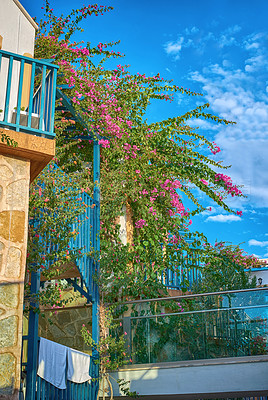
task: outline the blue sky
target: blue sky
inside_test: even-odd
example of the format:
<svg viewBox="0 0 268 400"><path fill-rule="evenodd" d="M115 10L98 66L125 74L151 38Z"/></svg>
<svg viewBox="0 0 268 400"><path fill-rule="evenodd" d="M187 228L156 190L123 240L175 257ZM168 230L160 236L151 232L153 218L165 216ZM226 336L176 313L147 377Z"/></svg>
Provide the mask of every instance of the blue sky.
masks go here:
<svg viewBox="0 0 268 400"><path fill-rule="evenodd" d="M192 99L182 96L177 96L173 103L153 103L149 115L150 120L162 119L178 115L204 102L210 102L212 112L220 116L237 122L236 126L220 127L206 121L193 121L192 126L199 127L199 131L217 143L222 150L217 156L225 165L233 165L227 173L237 185L244 185L244 192L248 197L244 201L231 199L230 204L233 208L243 211L243 216L227 215L223 210L204 198L205 204L212 207L212 211L194 218L192 227L205 233L210 241L219 240L231 241L236 244L244 242L242 246L247 252L263 257L268 257L268 74L268 0L220 0L169 0L165 2L157 0L119 0L109 1L103 0L98 4L114 6L114 10L101 17L90 17L84 25L85 29L79 39L95 43L122 40L117 49L126 55L125 64L131 64L131 71L149 75L159 73L167 79L173 79L176 84L203 93L203 98ZM77 8L83 5L86 1L55 0L50 2L56 11L66 13L73 7ZM30 15L39 17L41 13L42 0L20 0Z"/></svg>

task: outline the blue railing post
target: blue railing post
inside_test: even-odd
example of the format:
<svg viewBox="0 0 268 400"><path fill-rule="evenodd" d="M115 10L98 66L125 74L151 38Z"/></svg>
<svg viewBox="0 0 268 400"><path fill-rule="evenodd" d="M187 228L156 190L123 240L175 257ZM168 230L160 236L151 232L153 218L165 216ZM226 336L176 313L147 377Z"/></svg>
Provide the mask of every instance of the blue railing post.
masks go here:
<svg viewBox="0 0 268 400"><path fill-rule="evenodd" d="M93 146L93 174L94 186L93 197L94 211L93 234L93 246L95 253L95 258L94 262L96 279L98 279L99 275L100 239L100 147L99 142L95 138ZM99 341L99 293L98 282L94 280L93 282L92 311L92 338L97 345ZM95 400L98 386L98 381L96 381L96 392L92 390L92 399L90 400ZM95 348L93 351L93 359L98 359L98 353ZM98 379L98 366L96 366L96 374Z"/></svg>
<svg viewBox="0 0 268 400"><path fill-rule="evenodd" d="M38 326L39 316L38 312L33 312L39 304L35 298L40 288L40 269L36 272L32 271L31 276L31 294L33 297L33 299L30 303L29 321L28 334L28 341L27 364L27 370L26 393L26 400L35 400L36 385L37 373L37 366L38 344Z"/></svg>

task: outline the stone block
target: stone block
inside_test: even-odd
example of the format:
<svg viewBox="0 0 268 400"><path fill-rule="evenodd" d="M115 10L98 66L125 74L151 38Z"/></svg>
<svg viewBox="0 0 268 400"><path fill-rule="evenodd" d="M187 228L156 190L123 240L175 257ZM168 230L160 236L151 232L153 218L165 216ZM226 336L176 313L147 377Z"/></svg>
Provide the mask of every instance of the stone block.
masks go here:
<svg viewBox="0 0 268 400"><path fill-rule="evenodd" d="M71 336L71 337L75 336L77 332L76 331L75 325L74 324L70 324L66 326L64 326L64 331L67 336Z"/></svg>
<svg viewBox="0 0 268 400"><path fill-rule="evenodd" d="M24 241L25 225L25 213L26 212L22 211L12 210L14 211L4 211L0 212L0 236L4 239L9 241L22 243Z"/></svg>
<svg viewBox="0 0 268 400"><path fill-rule="evenodd" d="M12 395L14 391L15 373L16 358L10 353L6 353L4 354L0 354L0 397L6 395L4 396Z"/></svg>
<svg viewBox="0 0 268 400"><path fill-rule="evenodd" d="M28 186L26 180L22 179L17 181L13 182L7 186L6 203L10 206L15 209L22 208L24 208L26 203Z"/></svg>
<svg viewBox="0 0 268 400"><path fill-rule="evenodd" d="M18 317L16 316L11 316L0 320L0 348L3 347L10 347L16 345L17 341L17 333Z"/></svg>
<svg viewBox="0 0 268 400"><path fill-rule="evenodd" d="M71 322L71 316L69 311L60 311L57 315L56 319L60 326L64 326L63 327Z"/></svg>
<svg viewBox="0 0 268 400"><path fill-rule="evenodd" d="M19 176L28 176L29 171L28 170L28 162L14 158L8 157L6 157L6 160L13 170L16 177Z"/></svg>
<svg viewBox="0 0 268 400"><path fill-rule="evenodd" d="M0 305L9 308L17 308L19 300L19 285L17 284L6 284L0 283Z"/></svg>
<svg viewBox="0 0 268 400"><path fill-rule="evenodd" d="M83 319L90 320L91 318L91 310L87 307L88 308L84 307L86 308L81 308L77 310L81 319Z"/></svg>
<svg viewBox="0 0 268 400"><path fill-rule="evenodd" d="M0 184L0 202L2 200L3 192L3 188Z"/></svg>
<svg viewBox="0 0 268 400"><path fill-rule="evenodd" d="M10 277L19 277L21 272L21 250L18 248L14 247L10 247L8 250L7 261L6 265L5 276Z"/></svg>
<svg viewBox="0 0 268 400"><path fill-rule="evenodd" d="M0 167L0 178L1 182L3 180L8 180L12 178L13 174L12 170L7 166L3 164L1 164Z"/></svg>
<svg viewBox="0 0 268 400"><path fill-rule="evenodd" d="M55 339L60 338L58 337L64 336L64 330L60 329L59 327L54 324L50 325L49 329L50 333ZM58 340L54 340L56 341Z"/></svg>

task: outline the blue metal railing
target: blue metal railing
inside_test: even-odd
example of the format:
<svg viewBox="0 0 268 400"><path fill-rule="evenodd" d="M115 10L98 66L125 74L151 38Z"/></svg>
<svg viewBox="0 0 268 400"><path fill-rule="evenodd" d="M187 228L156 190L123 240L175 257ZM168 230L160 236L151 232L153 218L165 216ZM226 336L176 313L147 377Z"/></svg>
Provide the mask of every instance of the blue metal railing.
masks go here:
<svg viewBox="0 0 268 400"><path fill-rule="evenodd" d="M30 366L25 362L22 363L23 371L22 375L21 396L23 398L26 400L33 400L31 399L40 400L46 399L61 400L92 400L97 398L99 373L98 368L98 363L94 357L91 357L90 365L89 370L89 374L92 379L90 382L79 383L75 383L70 381L66 379L66 389L60 389L43 379L39 376L34 377L34 390L26 394L26 383L25 378L29 376L30 371L29 370ZM28 341L28 336L23 336L23 346L25 341ZM36 358L38 358L38 352Z"/></svg>
<svg viewBox="0 0 268 400"><path fill-rule="evenodd" d="M178 258L177 262L178 264L177 268L173 269L167 269L160 275L161 283L165 285L169 289L173 289L180 290L184 288L191 290L194 284L199 282L202 278L201 274L199 254L193 248L191 253L184 251L179 255L178 253Z"/></svg>
<svg viewBox="0 0 268 400"><path fill-rule="evenodd" d="M59 67L48 62L27 57L1 50L0 51L0 76L1 84L0 109L2 109L0 116L0 127L11 129L49 138L54 138L54 124L55 104L56 88L57 70ZM27 104L22 106L22 101L23 95L27 97ZM30 86L27 88L27 80Z"/></svg>
<svg viewBox="0 0 268 400"><path fill-rule="evenodd" d="M77 230L78 234L76 238L71 240L69 244L70 249L82 249L83 256L77 259L76 263L82 279L88 291L89 295L92 295L93 291L94 279L95 272L94 255L94 244L93 231L95 214L94 211L94 201L87 193L83 192L79 197L83 198L82 199L82 203L85 204L85 213L77 219L84 222L79 223L77 222L73 224L73 230ZM92 253L92 256L89 256L89 253Z"/></svg>

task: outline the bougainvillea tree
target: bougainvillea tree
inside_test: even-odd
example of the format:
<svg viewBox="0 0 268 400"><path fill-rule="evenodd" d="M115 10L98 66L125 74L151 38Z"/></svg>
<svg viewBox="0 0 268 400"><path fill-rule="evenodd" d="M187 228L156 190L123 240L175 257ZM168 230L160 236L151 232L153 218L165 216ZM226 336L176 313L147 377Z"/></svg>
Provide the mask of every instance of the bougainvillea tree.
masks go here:
<svg viewBox="0 0 268 400"><path fill-rule="evenodd" d="M124 298L154 297L166 290L158 278L168 269L175 270L179 267L178 256L182 251L208 252L201 242L206 240L202 233L191 232L192 217L204 209L196 193L202 192L227 211L233 212L226 203L227 196L244 196L240 190L225 173L218 172L227 169L213 157L220 151L219 147L189 125L189 120L203 118L218 124L228 125L234 123L213 115L209 111L209 104L204 104L179 116L160 121L148 122L145 115L152 100L171 102L176 93L194 97L199 94L184 89L158 75L133 74L128 66L123 64L123 55L114 50L116 43L73 42L73 34L77 37L82 19L109 12L113 7L92 5L73 11L67 16L56 16L47 0L44 9L44 19L40 21L40 28L36 38L35 57L49 59L59 66L58 86L69 99L73 114L63 108L63 98L58 98L55 119L56 145L56 156L51 167L47 168L40 177L40 182L46 181L44 192L40 183L32 187L32 208L30 214L33 219L41 215L46 228L62 251L54 255L57 260L56 268L68 257L78 256L66 247L71 235L75 235L71 228L71 221L79 216L82 210L67 206L74 187L93 195L92 167L93 149L91 136L101 144L101 171L100 175L101 205L101 270L99 281L102 299L107 302ZM129 212L131 223L131 239L126 245L121 241L119 219L126 208ZM47 255L43 251L40 259L33 261L36 254L34 244L29 250L29 265L45 265ZM65 190L61 190L61 198L55 191L55 174L64 174L66 182ZM186 194L195 206L190 212L183 203L183 198ZM37 232L34 223L30 231L31 237L30 242L34 243ZM61 203L57 210L63 211L53 213L54 204L51 199ZM50 212L44 213L44 201L46 211L49 207ZM62 220L67 222L62 228ZM191 239L191 249L187 240Z"/></svg>
<svg viewBox="0 0 268 400"><path fill-rule="evenodd" d="M244 289L252 287L256 287L256 277L250 279L249 271L254 267L258 267L260 263L257 257L247 254L241 249L239 245L235 245L223 242L216 242L214 246L207 244L206 247L206 259L201 268L202 274L202 280L200 280L194 289L197 292L212 292L222 290L233 290Z"/></svg>
<svg viewBox="0 0 268 400"><path fill-rule="evenodd" d="M153 296L159 291L158 276L167 269L177 269L178 252L183 248L190 250L186 240L191 236L193 248L198 247L205 238L199 233L190 231L191 219L195 213L202 211L203 207L196 195L198 188L226 210L233 213L224 200L229 196L244 196L225 173L214 172L226 168L213 156L220 151L219 147L189 126L189 119L203 118L225 125L233 123L208 113L209 104L204 104L182 115L162 121L149 123L146 118L146 112L152 100L172 101L175 93L182 93L186 96L197 96L198 94L182 88L156 75L151 77L130 72L129 66L122 65L122 55L113 50L114 43L98 43L94 47L88 42L71 42L72 35L80 29L79 24L82 19L92 15L100 15L112 8L94 5L72 11L70 15L56 17L50 5L46 2L44 20L40 21L40 28L36 40L35 57L50 59L59 66L58 85L69 99L72 107L78 117L75 121L71 114L62 108L61 97L57 102L55 129L56 133L56 157L53 161L61 171L76 177L81 190L91 194L93 189L92 174L92 141L88 139L89 133L102 144L101 153L101 286L103 293L111 299L121 297ZM120 238L120 228L117 222L125 206L131 211L133 233L131 242L124 246ZM187 195L196 206L192 211L185 208L181 195ZM51 175L49 167L44 173L47 179Z"/></svg>

